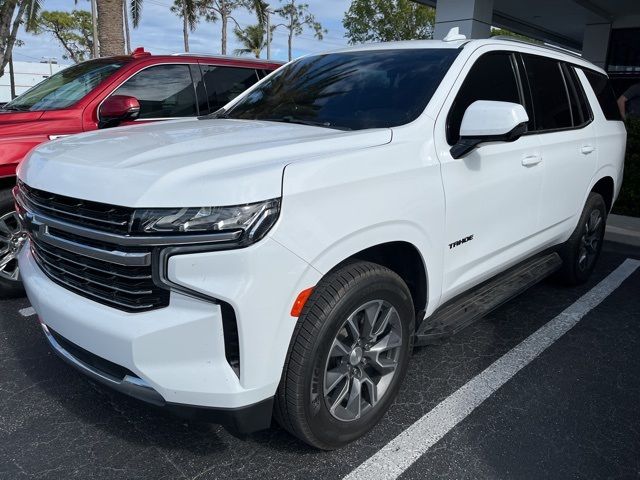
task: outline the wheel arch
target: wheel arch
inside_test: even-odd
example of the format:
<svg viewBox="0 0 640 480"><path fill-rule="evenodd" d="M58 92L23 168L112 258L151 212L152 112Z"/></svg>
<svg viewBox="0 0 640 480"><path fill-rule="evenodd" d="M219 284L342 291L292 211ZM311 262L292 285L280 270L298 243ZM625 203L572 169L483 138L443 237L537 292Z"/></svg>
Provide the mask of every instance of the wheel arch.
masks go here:
<svg viewBox="0 0 640 480"><path fill-rule="evenodd" d="M417 247L411 243L404 241L392 241L371 246L353 254L341 262L336 267L355 260L367 261L378 264L390 269L400 276L407 285L411 293L416 314L426 309L428 294L427 270L424 261Z"/></svg>
<svg viewBox="0 0 640 480"><path fill-rule="evenodd" d="M607 209L607 214L611 211L613 204L614 199L615 185L614 181L612 177L607 175L602 177L598 179L592 187L590 191L591 192L599 193L603 198L605 202Z"/></svg>
<svg viewBox="0 0 640 480"><path fill-rule="evenodd" d="M8 176L4 177L0 177L0 190L4 190L13 188L15 186L16 182L16 177L14 176Z"/></svg>

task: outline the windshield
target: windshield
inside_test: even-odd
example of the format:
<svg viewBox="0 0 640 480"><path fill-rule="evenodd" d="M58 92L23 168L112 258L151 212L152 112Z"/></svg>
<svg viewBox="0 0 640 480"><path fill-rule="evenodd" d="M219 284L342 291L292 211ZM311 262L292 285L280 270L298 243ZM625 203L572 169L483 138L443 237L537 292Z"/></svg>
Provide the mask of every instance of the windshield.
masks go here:
<svg viewBox="0 0 640 480"><path fill-rule="evenodd" d="M124 65L127 61L108 58L85 61L67 68L57 73L36 85L7 104L3 108L7 110L32 111L54 110L68 107L77 102L113 73Z"/></svg>
<svg viewBox="0 0 640 480"><path fill-rule="evenodd" d="M308 124L347 130L392 127L411 122L422 113L451 64L458 54L458 49L397 49L335 53L302 58L285 67L266 80L220 115L226 118L276 121Z"/></svg>

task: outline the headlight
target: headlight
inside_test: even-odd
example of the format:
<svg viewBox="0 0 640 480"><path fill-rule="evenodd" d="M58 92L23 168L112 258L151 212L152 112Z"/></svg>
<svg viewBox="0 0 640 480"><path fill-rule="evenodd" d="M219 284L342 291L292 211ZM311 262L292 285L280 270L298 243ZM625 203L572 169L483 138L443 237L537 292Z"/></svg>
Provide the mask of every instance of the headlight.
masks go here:
<svg viewBox="0 0 640 480"><path fill-rule="evenodd" d="M222 207L168 208L146 209L137 209L134 214L132 225L132 233L143 234L174 234L187 233L191 234L242 231L241 242L250 243L257 241L265 235L277 220L280 208L280 199L273 199L267 201L243 205Z"/></svg>

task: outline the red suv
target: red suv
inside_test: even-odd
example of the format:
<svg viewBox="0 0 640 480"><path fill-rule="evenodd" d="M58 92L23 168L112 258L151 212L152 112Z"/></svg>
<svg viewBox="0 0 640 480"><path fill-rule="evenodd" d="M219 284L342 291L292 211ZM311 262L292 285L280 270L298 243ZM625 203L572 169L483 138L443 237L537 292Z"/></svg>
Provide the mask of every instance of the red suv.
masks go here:
<svg viewBox="0 0 640 480"><path fill-rule="evenodd" d="M14 296L22 293L17 262L15 257L24 239L14 212L11 190L15 183L15 168L31 149L44 142L59 137L113 126L202 115L216 111L240 93L282 64L242 58L186 55L152 55L139 48L130 56L99 58L71 66L41 82L0 109L0 297Z"/></svg>

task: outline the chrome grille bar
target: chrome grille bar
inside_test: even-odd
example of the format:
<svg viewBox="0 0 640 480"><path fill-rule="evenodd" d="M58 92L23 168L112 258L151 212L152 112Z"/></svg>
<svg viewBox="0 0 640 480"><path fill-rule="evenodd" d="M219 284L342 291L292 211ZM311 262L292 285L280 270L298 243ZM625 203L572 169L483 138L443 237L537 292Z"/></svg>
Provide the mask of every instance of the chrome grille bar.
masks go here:
<svg viewBox="0 0 640 480"><path fill-rule="evenodd" d="M46 247L44 243L37 246L41 253L54 257L59 261L67 262L78 266L82 268L91 270L103 274L110 275L129 280L135 280L139 281L144 280L152 280L152 274L138 275L124 274L121 272L117 272L112 269L102 269L70 258L66 258L53 252Z"/></svg>

